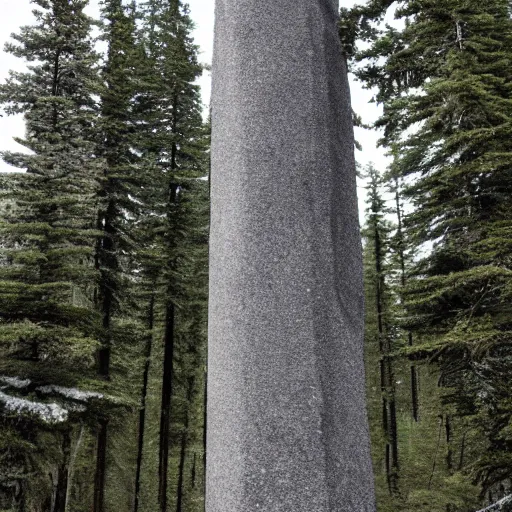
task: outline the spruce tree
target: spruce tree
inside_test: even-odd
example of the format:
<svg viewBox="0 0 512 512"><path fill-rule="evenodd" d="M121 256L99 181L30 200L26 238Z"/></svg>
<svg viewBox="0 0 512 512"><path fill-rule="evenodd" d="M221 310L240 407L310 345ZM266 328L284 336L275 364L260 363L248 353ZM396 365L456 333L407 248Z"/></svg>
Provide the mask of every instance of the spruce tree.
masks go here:
<svg viewBox="0 0 512 512"><path fill-rule="evenodd" d="M474 478L482 484L482 493L497 488L511 476L506 461L511 446L505 425L509 422L510 391L500 384L510 376L511 311L507 305L510 301L511 245L510 172L511 82L509 70L512 56L510 6L508 1L496 0L482 4L453 0L434 2L418 0L401 3L397 13L407 22L402 30L389 29L361 56L375 59L358 72L368 85L378 87L377 101L384 103L384 115L376 124L385 128L383 142L396 154L391 177L404 179L404 196L413 209L403 220L407 235L418 257L404 291L408 317L407 327L414 332L417 342L409 352L411 357L427 359L439 365L440 383L444 389L445 413L441 411L447 451L445 459L448 473L455 472L454 437L464 440L459 449L461 475L468 483ZM466 436L469 424L471 435Z"/></svg>
<svg viewBox="0 0 512 512"><path fill-rule="evenodd" d="M6 393L2 392L2 421L6 435L11 437L7 449L11 462L2 467L3 478L16 482L11 502L21 510L43 506L57 512L64 511L66 504L71 438L74 424L81 422L91 401L102 398L102 393L81 388L101 388L93 382L94 353L98 344L99 320L93 306L93 291L97 276L94 264L96 194L102 163L98 157L94 131L98 115L94 94L98 93L97 58L90 35L92 21L82 12L87 3L83 0L35 0L35 25L23 27L6 46L7 51L32 63L26 72L11 72L10 77L0 88L0 100L7 115L23 113L26 124L26 136L16 141L28 149L28 153L2 152L4 161L26 172L3 175L3 201L8 205L3 212L0 227L2 235L2 263L0 267L0 326L2 379ZM31 481L29 474L39 465L52 467L50 483L46 470L36 481Z"/></svg>
<svg viewBox="0 0 512 512"><path fill-rule="evenodd" d="M394 258L394 265L396 268L397 279L395 279L394 286L396 294L396 301L395 318L401 318L405 317L403 293L406 285L411 264L411 253L408 241L405 234L404 223L404 206L402 200L402 187L399 179L395 177L394 179L390 180L388 187L389 192L394 195L394 205L393 212L396 218L396 230L390 242ZM412 418L417 422L419 421L419 369L415 361L411 361L410 366L410 398ZM405 334L408 347L413 347L414 343L413 333L409 330Z"/></svg>
<svg viewBox="0 0 512 512"><path fill-rule="evenodd" d="M178 2L149 1L138 10L118 0L102 1L102 39L108 44L102 68L88 33L93 21L83 15L86 0L39 1L38 26L25 28L9 50L36 63L27 73L14 74L0 92L7 114L25 113L28 134L21 142L34 154L3 154L6 161L26 171L2 176L2 247L0 300L3 314L0 326L3 358L0 385L2 469L0 473L0 508L70 512L117 510L154 510L150 481L160 481L159 508L198 512L204 504L204 466L208 196L208 129L203 122L199 91L194 81L202 71L190 33L192 26L187 8ZM158 429L159 479L152 476L151 435ZM153 396L157 373L162 400L156 412Z"/></svg>
<svg viewBox="0 0 512 512"><path fill-rule="evenodd" d="M97 373L104 380L113 380L112 369L113 346L121 352L127 350L125 341L129 338L119 326L127 312L130 286L127 282L128 260L136 257L133 230L133 223L138 213L139 205L137 198L144 178L137 164L135 129L137 123L133 107L137 91L141 55L135 41L136 34L135 17L132 9L126 8L121 0L106 0L102 3L103 39L108 46L105 62L101 76L103 82L100 94L101 102L101 118L97 133L99 151L105 162L98 192L97 228L101 233L96 246L95 262L99 277L95 298L95 304L102 319L101 344L97 354ZM94 506L95 512L102 512L105 507L105 495L109 415L107 411L98 424ZM126 386L123 380L121 387Z"/></svg>
<svg viewBox="0 0 512 512"><path fill-rule="evenodd" d="M157 286L164 313L163 328L163 371L162 375L159 434L158 507L162 512L169 508L170 459L174 446L187 446L186 430L176 444L171 427L176 393L187 397L188 371L179 362L190 345L204 343L204 337L191 338L186 328L192 328L188 302L194 299L194 289L190 287L189 262L195 260L190 239L194 230L194 221L206 198L196 193L199 179L207 175L206 151L208 146L207 131L203 123L199 89L194 83L203 70L197 59L198 50L191 38L192 23L187 7L178 1L149 0L143 4L143 43L146 50L146 70L151 79L145 80L145 86L138 100L138 107L142 113L139 129L141 157L151 178L151 183L146 192L151 197L149 211L142 223L154 238L149 244L154 264L161 268ZM204 382L202 378L194 379L194 388ZM180 491L173 485L173 496L183 492L180 485Z"/></svg>
<svg viewBox="0 0 512 512"><path fill-rule="evenodd" d="M382 180L374 166L370 164L367 170L368 188L368 211L364 236L366 243L367 261L371 267L366 269L368 313L368 321L375 324L375 340L371 340L378 346L378 363L380 375L381 409L381 425L384 442L383 447L384 454L380 456L384 462L388 490L391 496L399 495L398 425L396 395L396 380L394 359L396 348L396 332L392 310L393 299L390 288L390 238L391 226L385 218L387 210L382 194Z"/></svg>

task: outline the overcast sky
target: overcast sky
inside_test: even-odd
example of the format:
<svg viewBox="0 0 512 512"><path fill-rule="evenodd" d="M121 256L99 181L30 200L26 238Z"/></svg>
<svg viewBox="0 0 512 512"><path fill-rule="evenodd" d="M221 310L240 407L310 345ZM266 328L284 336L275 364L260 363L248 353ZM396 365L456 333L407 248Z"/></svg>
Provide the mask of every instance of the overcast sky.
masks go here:
<svg viewBox="0 0 512 512"><path fill-rule="evenodd" d="M212 53L214 0L188 0L192 17L196 26L194 33L195 42L201 47L201 61L210 63ZM33 6L29 0L0 0L3 14L0 18L0 50L3 50L4 43L9 40L11 33L17 32L20 26L30 24L33 19L31 11ZM363 165L371 161L375 162L378 168L383 169L386 165L386 160L382 148L377 148L376 143L379 136L376 132L357 129L356 137L363 147L363 151L356 154L357 160ZM24 127L22 119L18 117L5 117L0 119L0 150L18 150L23 148L13 141L13 136L24 136ZM378 115L378 110L374 104L369 103L371 93L362 89L357 82L351 79L352 99L353 107L358 114L362 116L365 122L372 122ZM10 69L22 70L25 63L2 51L0 51L0 82L4 81ZM210 73L206 73L200 81L204 103L208 104L210 92ZM87 12L94 17L98 17L98 0L91 0ZM344 6L349 6L355 4L355 0L342 0ZM0 163L0 170L9 170L5 164Z"/></svg>

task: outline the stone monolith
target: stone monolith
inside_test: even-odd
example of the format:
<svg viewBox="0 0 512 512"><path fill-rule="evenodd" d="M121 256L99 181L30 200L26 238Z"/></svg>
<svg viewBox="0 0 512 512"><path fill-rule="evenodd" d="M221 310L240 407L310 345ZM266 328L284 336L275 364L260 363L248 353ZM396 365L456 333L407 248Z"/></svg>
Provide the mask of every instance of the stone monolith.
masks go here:
<svg viewBox="0 0 512 512"><path fill-rule="evenodd" d="M371 512L375 511L364 390L363 344L363 296L361 246L358 221L352 121L346 67L342 56L336 26L337 6L334 0L217 0L213 73L212 119L211 228L206 512Z"/></svg>

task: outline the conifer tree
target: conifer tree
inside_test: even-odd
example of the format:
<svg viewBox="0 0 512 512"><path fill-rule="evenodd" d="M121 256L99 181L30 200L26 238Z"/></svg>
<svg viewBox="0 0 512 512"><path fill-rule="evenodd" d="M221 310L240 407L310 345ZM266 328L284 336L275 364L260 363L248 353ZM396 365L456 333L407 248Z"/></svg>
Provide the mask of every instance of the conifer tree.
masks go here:
<svg viewBox="0 0 512 512"><path fill-rule="evenodd" d="M509 69L512 56L510 6L508 1L496 0L482 4L453 0L434 2L417 0L402 3L396 13L407 21L403 30L389 29L361 56L373 59L358 74L370 86L378 86L377 101L384 103L384 114L377 124L385 128L383 141L396 154L392 178L401 177L405 182L404 195L414 210L404 220L407 235L419 257L406 288L405 296L408 313L408 328L413 330L418 341L409 353L438 364L441 374L440 383L446 389L444 400L452 409L449 415L442 413L447 447L446 462L448 471L454 472L454 437L465 439L460 449L460 468L468 481L475 478L481 483L483 492L497 488L511 477L506 462L511 445L505 426L509 420L510 392L499 383L510 377L510 343L512 315L507 305L510 301L510 250L512 237L510 200L511 186L510 176L511 84ZM455 425L469 425L472 433L469 437L455 430ZM471 456L471 467L466 461Z"/></svg>
<svg viewBox="0 0 512 512"><path fill-rule="evenodd" d="M148 189L152 199L151 215L147 219L147 231L154 234L153 255L162 271L158 279L164 310L164 348L161 404L160 408L158 490L159 510L166 511L169 505L169 462L172 438L171 431L171 407L177 384L176 361L186 347L183 336L188 323L185 304L192 298L187 283L187 261L194 258L190 252L190 231L197 207L194 191L197 187L197 180L207 174L205 157L208 140L201 113L202 108L198 86L193 83L203 70L197 59L198 50L191 38L192 24L187 7L177 0L166 2L150 0L143 4L143 41L147 54L147 69L151 77L139 99L139 108L143 113L140 129L142 158L151 176L152 184Z"/></svg>
<svg viewBox="0 0 512 512"><path fill-rule="evenodd" d="M381 424L384 437L384 462L388 487L390 495L397 495L399 491L398 484L399 471L398 450L398 433L394 362L394 344L395 332L391 310L392 300L389 287L389 250L389 237L391 228L385 217L387 209L381 194L382 180L373 165L369 165L367 177L369 181L368 188L368 216L364 233L368 246L366 250L371 255L372 269L367 271L367 279L372 283L368 299L371 310L375 311L376 337L379 355L380 385L382 402L381 409L382 413Z"/></svg>
<svg viewBox="0 0 512 512"><path fill-rule="evenodd" d="M5 209L1 223L3 261L0 267L0 326L2 379L8 392L2 394L2 421L7 436L16 436L8 442L8 452L15 453L15 460L3 467L4 478L16 482L12 504L23 510L44 505L49 511L64 512L66 505L71 438L74 426L88 409L89 401L103 397L97 392L78 388L92 385L94 356L98 341L99 321L93 307L93 291L97 276L94 263L96 193L102 162L98 157L94 134L98 113L94 98L98 90L97 59L90 36L92 20L82 12L87 3L83 0L34 0L36 25L23 27L5 47L8 52L33 63L26 72L11 73L6 83L0 87L0 100L7 115L23 113L26 124L26 136L16 141L31 151L27 153L3 152L4 161L26 172L2 176L3 198L11 207ZM35 483L27 476L38 466L53 467L49 484L46 470ZM37 445L39 453L36 461L33 449Z"/></svg>
<svg viewBox="0 0 512 512"><path fill-rule="evenodd" d="M203 124L199 91L194 81L202 71L190 33L192 26L187 8L178 2L148 1L139 10L118 0L102 1L103 37L107 49L102 70L88 34L92 21L83 14L86 0L37 0L39 26L22 29L18 46L10 45L11 51L37 63L28 73L14 74L0 92L7 113L25 113L28 135L20 142L33 151L32 155L4 153L4 160L27 171L2 177L2 247L0 300L3 314L0 326L3 359L0 383L2 469L0 473L0 506L58 512L122 510L154 510L150 496L151 463L144 437L159 425L159 509L201 510L204 497L205 370L208 203L208 128ZM150 395L161 363L164 368L161 402L157 416ZM163 349L154 343L163 337ZM136 15L143 18L137 28Z"/></svg>
<svg viewBox="0 0 512 512"><path fill-rule="evenodd" d="M97 228L102 234L96 246L95 261L99 277L95 302L102 319L101 344L97 354L98 374L102 379L111 380L112 344L123 345L122 333L116 327L116 318L126 312L127 292L130 288L125 282L127 269L127 258L135 249L131 224L137 215L138 205L137 198L143 179L137 165L135 131L136 121L133 106L137 90L140 56L135 40L135 20L133 9L129 13L121 0L105 0L102 5L103 39L109 44L102 76L103 82L101 92L101 121L98 127L98 146L105 163L98 193L99 205L97 216ZM104 501L108 440L108 413L100 420L98 428L94 504L94 511L100 512L104 511Z"/></svg>
<svg viewBox="0 0 512 512"><path fill-rule="evenodd" d="M396 230L390 242L394 258L394 263L398 277L395 281L394 286L396 294L396 308L398 308L394 315L397 318L403 318L405 314L403 293L407 282L411 261L410 252L404 226L404 214L402 198L402 189L399 178L394 177L388 185L389 192L394 195L394 205L393 212L396 217ZM415 361L410 361L410 398L412 418L417 422L419 421L419 369ZM413 334L409 329L405 334L407 339L407 343L408 347L413 347Z"/></svg>

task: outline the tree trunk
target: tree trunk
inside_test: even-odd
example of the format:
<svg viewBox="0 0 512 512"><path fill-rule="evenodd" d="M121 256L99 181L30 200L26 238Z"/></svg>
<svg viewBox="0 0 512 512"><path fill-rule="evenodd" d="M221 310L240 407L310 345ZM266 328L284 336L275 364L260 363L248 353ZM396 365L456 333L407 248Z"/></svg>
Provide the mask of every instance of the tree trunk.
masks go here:
<svg viewBox="0 0 512 512"><path fill-rule="evenodd" d="M466 430L463 434L461 442L460 452L458 468L458 472L462 470L464 466L464 458L465 454L466 440L467 433Z"/></svg>
<svg viewBox="0 0 512 512"><path fill-rule="evenodd" d="M98 301L98 307L102 315L102 325L103 329L102 344L98 352L98 375L105 380L110 380L111 336L111 325L114 303L115 278L114 276L118 269L118 264L114 239L115 234L114 221L116 214L115 202L112 198L108 200L106 211L98 214L98 229L104 232L98 243L96 254L96 267L100 274ZM97 440L97 449L93 512L104 512L104 493L106 481L106 458L108 427L108 418L105 417L99 421L99 426ZM109 188L114 185L109 181L105 194L108 198L114 192ZM109 166L116 165L110 161Z"/></svg>
<svg viewBox="0 0 512 512"><path fill-rule="evenodd" d="M197 473L196 467L197 459L197 455L194 451L193 459L193 463L191 473L191 484L192 488L196 489L196 471Z"/></svg>
<svg viewBox="0 0 512 512"><path fill-rule="evenodd" d="M401 271L401 285L403 289L406 282L405 255L405 243L403 231L402 211L401 209L399 187L399 182L397 178L395 178L395 197L397 221L398 252ZM411 380L410 378L411 388L411 407L413 420L417 422L419 418L418 387L418 372L415 364L411 364L410 367ZM413 347L413 337L412 332L408 331L408 340L409 346Z"/></svg>
<svg viewBox="0 0 512 512"><path fill-rule="evenodd" d="M399 491L398 485L399 475L398 441L397 417L396 414L396 399L393 385L393 396L389 403L390 417L390 433L391 455L391 489L393 495L397 495Z"/></svg>
<svg viewBox="0 0 512 512"><path fill-rule="evenodd" d="M186 449L187 435L186 430L182 433L181 439L180 456L178 472L177 495L177 501L176 512L182 512L183 508L184 482L184 470L186 454Z"/></svg>
<svg viewBox="0 0 512 512"><path fill-rule="evenodd" d="M377 218L378 214L382 213L373 208L373 231L374 245L375 273L377 277L377 283L375 295L379 348L381 352L381 361L380 365L382 400L382 421L383 431L386 438L385 459L386 476L390 495L398 495L398 473L399 469L398 454L398 440L395 391L395 379L393 366L391 341L384 317L384 293L385 283L383 269L383 250L380 229Z"/></svg>
<svg viewBox="0 0 512 512"><path fill-rule="evenodd" d="M104 418L99 421L99 430L97 436L96 468L94 484L94 491L93 512L104 512L104 498L106 470L106 456L108 432L108 419Z"/></svg>
<svg viewBox="0 0 512 512"><path fill-rule="evenodd" d="M453 470L453 457L452 434L452 430L451 419L448 413L445 418L445 423L446 441L447 445L446 462L446 466L449 473L452 474Z"/></svg>
<svg viewBox="0 0 512 512"><path fill-rule="evenodd" d="M57 471L57 478L54 503L53 512L66 512L66 500L68 493L68 478L71 459L71 435L69 430L65 430L62 434L63 437L62 442L62 460Z"/></svg>
<svg viewBox="0 0 512 512"><path fill-rule="evenodd" d="M111 335L110 332L114 302L115 278L113 275L118 271L118 264L116 252L117 249L114 241L115 231L114 223L116 215L116 207L114 199L109 199L105 213L101 212L98 217L98 229L104 233L98 243L96 259L96 267L100 274L99 291L99 302L98 306L102 316L103 337L102 341L102 345L98 353L98 374L107 381L110 377ZM107 197L113 195L114 191L110 189L114 184L109 183L105 192ZM116 164L110 163L113 167Z"/></svg>
<svg viewBox="0 0 512 512"><path fill-rule="evenodd" d="M173 301L174 277L169 276L168 303L166 307L164 347L164 360L163 369L159 448L159 503L161 512L167 512L167 498L169 451L170 420L173 379L173 366L175 342L174 338L175 320L175 307ZM171 232L175 225L175 220L173 216L172 207L177 201L178 185L174 182L177 165L177 146L174 142L171 147L170 178L168 189L168 207L167 222ZM177 133L178 95L174 94L173 102L171 128L172 133ZM167 269L176 272L176 259L172 253L175 248L173 240L168 240L169 259ZM174 232L169 235L174 237ZM180 5L176 3L176 9Z"/></svg>
<svg viewBox="0 0 512 512"><path fill-rule="evenodd" d="M415 364L410 364L411 382L411 394L412 414L414 421L419 422L419 412L418 389L418 369Z"/></svg>
<svg viewBox="0 0 512 512"><path fill-rule="evenodd" d="M170 425L171 403L173 378L174 340L175 306L170 302L166 308L164 346L164 358L162 384L162 390L159 441L159 488L158 492L160 509L161 512L167 512L167 495L168 473L169 451L169 435Z"/></svg>
<svg viewBox="0 0 512 512"><path fill-rule="evenodd" d="M65 512L68 512L71 492L73 481L75 467L75 463L77 455L81 446L85 429L83 422L80 426L80 429L76 443L71 456L68 474L68 482L66 498L66 503Z"/></svg>
<svg viewBox="0 0 512 512"><path fill-rule="evenodd" d="M192 394L195 380L193 377L189 379L187 393L187 409L185 415L185 423L181 438L181 442L179 466L178 474L177 495L177 505L176 512L182 512L183 508L184 484L184 472L186 456L186 449L189 425L189 413L191 404Z"/></svg>
<svg viewBox="0 0 512 512"><path fill-rule="evenodd" d="M442 437L442 429L444 421L443 415L439 415L439 430L437 442L433 461L432 468L428 483L428 490L432 489L431 488L437 465L437 460Z"/></svg>
<svg viewBox="0 0 512 512"><path fill-rule="evenodd" d="M358 221L352 120L346 66L343 60L337 28L337 3L330 0L224 0L217 2L212 111L212 151L208 401L207 512L243 512L261 510L268 512L373 512L375 508L365 401L363 354L363 298L361 244Z"/></svg>
<svg viewBox="0 0 512 512"><path fill-rule="evenodd" d="M153 336L154 316L155 294L152 293L149 304L148 317L148 334L145 349L145 358L141 396L139 415L137 452L136 466L135 489L133 512L138 512L139 504L139 498L141 479L141 473L143 453L145 429L146 407L146 403L150 368Z"/></svg>
<svg viewBox="0 0 512 512"><path fill-rule="evenodd" d="M204 400L203 423L203 485L203 492L206 496L206 485L207 481L206 477L207 459L207 421L208 399L208 371L206 371L204 375Z"/></svg>

